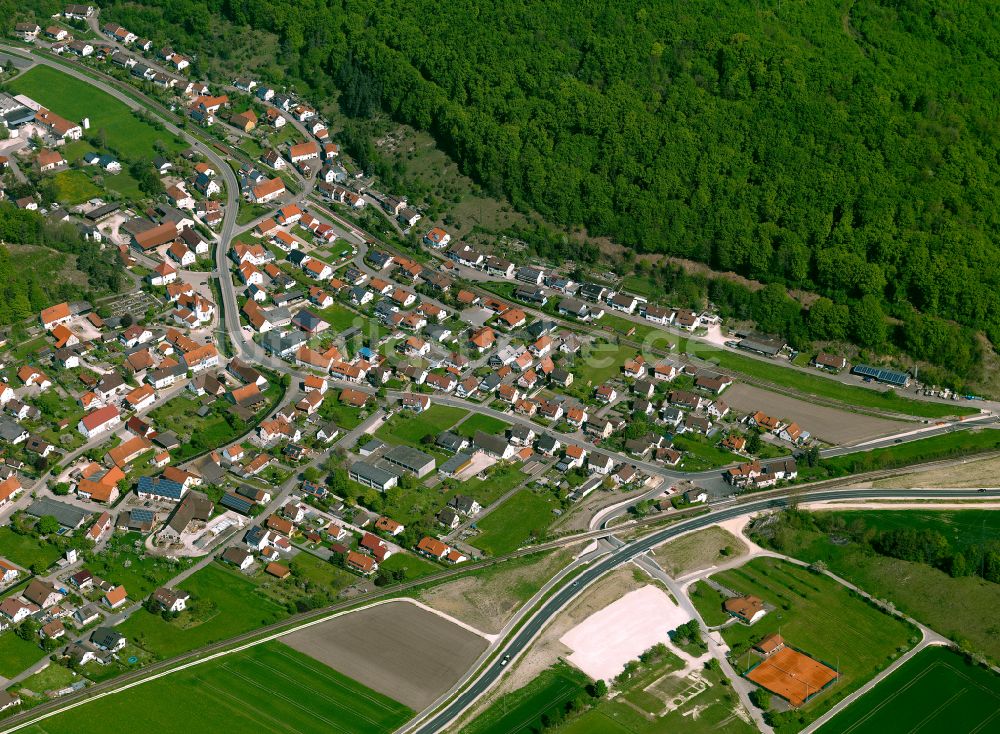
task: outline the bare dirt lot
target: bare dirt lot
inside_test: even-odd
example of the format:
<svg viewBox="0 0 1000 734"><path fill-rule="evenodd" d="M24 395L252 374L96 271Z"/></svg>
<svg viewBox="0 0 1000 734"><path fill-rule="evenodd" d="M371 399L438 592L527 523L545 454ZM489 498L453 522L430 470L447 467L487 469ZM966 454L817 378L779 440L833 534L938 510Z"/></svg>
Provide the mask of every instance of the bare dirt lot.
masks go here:
<svg viewBox="0 0 1000 734"><path fill-rule="evenodd" d="M463 578L437 586L423 592L419 600L431 607L489 634L497 634L516 611L539 589L562 568L569 564L573 555L581 546L549 554L533 562L508 568L506 564L473 577Z"/></svg>
<svg viewBox="0 0 1000 734"><path fill-rule="evenodd" d="M627 663L658 643L670 644L669 631L688 621L690 617L661 589L651 584L629 593L589 617L562 636L559 641L574 651L566 659L592 678L610 681L623 671Z"/></svg>
<svg viewBox="0 0 1000 734"><path fill-rule="evenodd" d="M453 685L487 647L486 639L434 613L406 600L399 600L345 615L283 637L283 642L365 685L419 712Z"/></svg>
<svg viewBox="0 0 1000 734"><path fill-rule="evenodd" d="M747 547L744 542L723 528L712 526L669 542L656 548L653 553L654 558L667 574L676 578L692 572L709 568L719 563L729 561L741 557L747 553ZM729 552L724 555L723 551L728 548Z"/></svg>
<svg viewBox="0 0 1000 734"><path fill-rule="evenodd" d="M915 428L913 423L880 418L813 404L807 401L778 394L750 385L737 383L724 393L723 398L737 412L749 412L760 410L772 416L794 421L819 440L833 444L852 444Z"/></svg>

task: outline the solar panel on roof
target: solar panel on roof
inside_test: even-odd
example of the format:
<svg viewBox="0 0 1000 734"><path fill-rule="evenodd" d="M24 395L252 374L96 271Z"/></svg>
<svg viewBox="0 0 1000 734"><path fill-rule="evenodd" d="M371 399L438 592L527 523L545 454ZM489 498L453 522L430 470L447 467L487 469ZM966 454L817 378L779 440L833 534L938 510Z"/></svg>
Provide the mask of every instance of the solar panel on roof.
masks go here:
<svg viewBox="0 0 1000 734"><path fill-rule="evenodd" d="M132 520L138 522L153 522L155 515L153 511L146 509L138 509L132 509L130 515Z"/></svg>
<svg viewBox="0 0 1000 734"><path fill-rule="evenodd" d="M864 364L857 364L852 367L852 372L863 377L868 377L889 384L900 386L906 386L910 376L906 373L882 368Z"/></svg>
<svg viewBox="0 0 1000 734"><path fill-rule="evenodd" d="M244 514L248 514L254 503L238 495L226 493L219 502L224 506L237 512Z"/></svg>

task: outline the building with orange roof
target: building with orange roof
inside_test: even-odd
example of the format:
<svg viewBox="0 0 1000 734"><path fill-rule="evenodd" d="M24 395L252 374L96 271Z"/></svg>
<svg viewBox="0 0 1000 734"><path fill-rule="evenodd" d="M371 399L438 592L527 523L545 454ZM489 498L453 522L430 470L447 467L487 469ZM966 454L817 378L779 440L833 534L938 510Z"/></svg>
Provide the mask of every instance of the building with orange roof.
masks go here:
<svg viewBox="0 0 1000 734"><path fill-rule="evenodd" d="M0 508L16 498L23 488L19 480L16 476L12 476L7 479L0 482Z"/></svg>
<svg viewBox="0 0 1000 734"><path fill-rule="evenodd" d="M51 386L52 382L45 374L35 367L25 365L18 370L18 378L27 386L35 385L44 390Z"/></svg>
<svg viewBox="0 0 1000 734"><path fill-rule="evenodd" d="M470 339L471 343L481 354L494 346L496 339L494 331L489 327L484 326L472 332Z"/></svg>
<svg viewBox="0 0 1000 734"><path fill-rule="evenodd" d="M124 586L119 585L109 590L105 595L103 601L112 610L122 607L127 601L127 592Z"/></svg>
<svg viewBox="0 0 1000 734"><path fill-rule="evenodd" d="M440 559L444 557L450 549L446 544L436 539L429 536L424 536L419 542L417 546L418 552L426 556L436 559Z"/></svg>
<svg viewBox="0 0 1000 734"><path fill-rule="evenodd" d="M154 403L156 398L156 391L151 385L145 384L131 391L125 396L124 401L130 409L137 411L146 409Z"/></svg>
<svg viewBox="0 0 1000 734"><path fill-rule="evenodd" d="M307 142L291 145L289 148L289 160L293 163L298 163L304 161L318 158L320 153L318 144L314 141L307 141Z"/></svg>
<svg viewBox="0 0 1000 734"><path fill-rule="evenodd" d="M64 324L58 324L53 328L51 332L54 339L56 348L61 348L76 345L80 343L79 337L75 334Z"/></svg>
<svg viewBox="0 0 1000 734"><path fill-rule="evenodd" d="M182 358L182 364L189 370L196 373L212 367L218 367L220 358L218 351L213 344L206 344L185 352Z"/></svg>
<svg viewBox="0 0 1000 734"><path fill-rule="evenodd" d="M52 330L55 326L69 322L72 316L68 303L64 302L42 310L40 313L40 319L43 326L46 330Z"/></svg>
<svg viewBox="0 0 1000 734"><path fill-rule="evenodd" d="M252 203L263 204L271 201L279 197L284 194L286 190L284 182L280 177L276 177L267 181L261 183L253 187L250 192L249 197Z"/></svg>
<svg viewBox="0 0 1000 734"><path fill-rule="evenodd" d="M116 466L122 468L126 467L144 453L152 448L152 444L146 438L137 436L122 443L109 451L108 456Z"/></svg>
<svg viewBox="0 0 1000 734"><path fill-rule="evenodd" d="M378 570L378 564L375 559L367 555L353 551L349 551L346 556L345 561L346 566L364 575L370 575Z"/></svg>

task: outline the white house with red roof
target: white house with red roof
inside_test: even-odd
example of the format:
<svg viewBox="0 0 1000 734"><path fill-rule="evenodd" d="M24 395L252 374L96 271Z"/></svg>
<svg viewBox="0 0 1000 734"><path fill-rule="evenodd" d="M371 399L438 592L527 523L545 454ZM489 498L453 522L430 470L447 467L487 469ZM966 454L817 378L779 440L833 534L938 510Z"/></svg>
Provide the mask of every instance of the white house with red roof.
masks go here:
<svg viewBox="0 0 1000 734"><path fill-rule="evenodd" d="M78 431L88 439L95 437L116 427L121 424L121 416L117 407L112 405L97 409L86 415L78 422Z"/></svg>

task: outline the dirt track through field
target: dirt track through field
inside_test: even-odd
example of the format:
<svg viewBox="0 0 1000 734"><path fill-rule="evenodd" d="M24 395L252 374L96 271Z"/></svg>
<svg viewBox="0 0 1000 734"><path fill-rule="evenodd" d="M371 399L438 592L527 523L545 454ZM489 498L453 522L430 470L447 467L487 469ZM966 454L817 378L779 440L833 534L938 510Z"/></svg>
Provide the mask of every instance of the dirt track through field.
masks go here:
<svg viewBox="0 0 1000 734"><path fill-rule="evenodd" d="M452 686L486 648L487 640L441 616L402 599L355 612L285 636L281 641L367 686L417 711L422 710Z"/></svg>
<svg viewBox="0 0 1000 734"><path fill-rule="evenodd" d="M760 410L771 416L793 421L820 440L834 444L850 444L912 429L916 427L913 423L880 418L813 404L807 401L779 394L747 384L737 383L724 393L722 398L732 408L741 413Z"/></svg>

